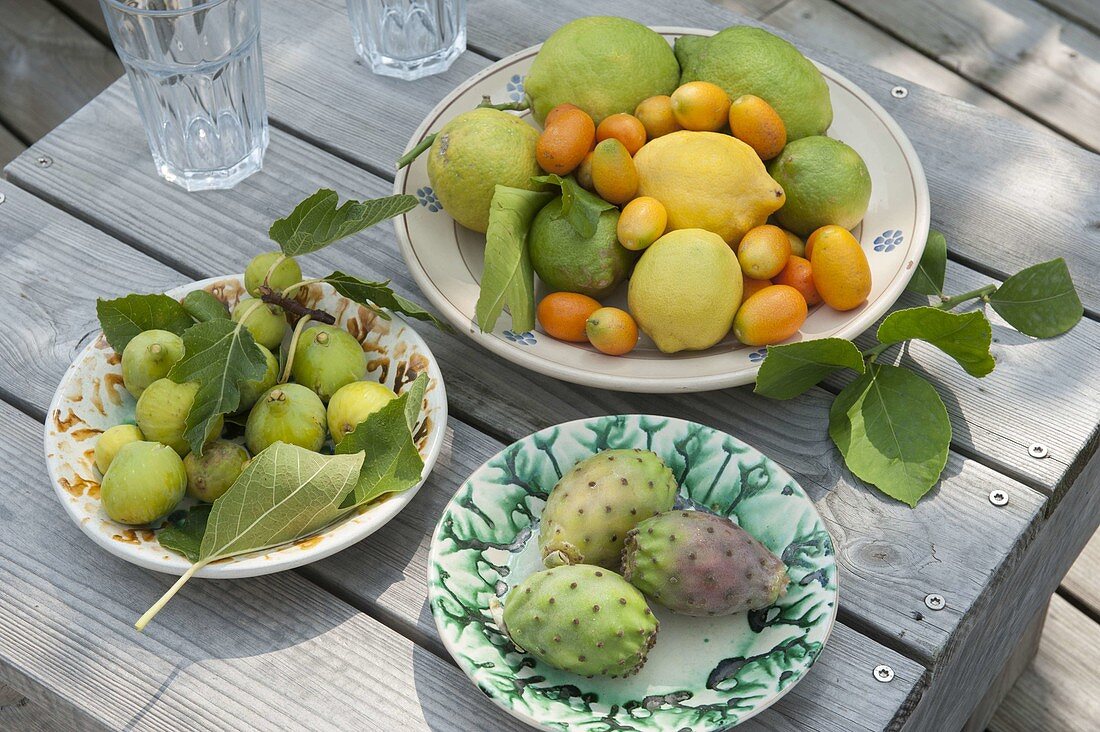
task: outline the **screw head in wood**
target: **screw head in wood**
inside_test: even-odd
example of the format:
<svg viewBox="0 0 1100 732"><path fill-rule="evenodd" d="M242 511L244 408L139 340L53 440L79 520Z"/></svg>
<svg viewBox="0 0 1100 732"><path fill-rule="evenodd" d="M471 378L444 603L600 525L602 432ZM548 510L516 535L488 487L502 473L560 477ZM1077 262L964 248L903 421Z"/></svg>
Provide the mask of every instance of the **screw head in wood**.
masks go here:
<svg viewBox="0 0 1100 732"><path fill-rule="evenodd" d="M43 155L37 157L35 163L41 168L47 168L51 166L53 162L52 158L48 156Z"/></svg>
<svg viewBox="0 0 1100 732"><path fill-rule="evenodd" d="M1009 500L1007 492L1002 489L995 489L989 493L989 501L992 505L1000 507L1008 504Z"/></svg>
<svg viewBox="0 0 1100 732"><path fill-rule="evenodd" d="M1033 443L1028 447L1028 452L1031 457L1038 459L1042 459L1048 456L1048 450L1046 446L1040 443Z"/></svg>
<svg viewBox="0 0 1100 732"><path fill-rule="evenodd" d="M879 665L874 668L873 673L874 678L881 683L888 683L894 679L894 671L889 665Z"/></svg>
<svg viewBox="0 0 1100 732"><path fill-rule="evenodd" d="M931 593L924 598L925 605L931 610L938 611L943 609L946 605L945 599L942 595Z"/></svg>
<svg viewBox="0 0 1100 732"><path fill-rule="evenodd" d="M899 85L892 88L891 95L896 98L901 99L907 97L908 93L907 88Z"/></svg>
<svg viewBox="0 0 1100 732"><path fill-rule="evenodd" d="M4 194L2 193L0 193L0 204L2 204L5 202L6 198Z"/></svg>

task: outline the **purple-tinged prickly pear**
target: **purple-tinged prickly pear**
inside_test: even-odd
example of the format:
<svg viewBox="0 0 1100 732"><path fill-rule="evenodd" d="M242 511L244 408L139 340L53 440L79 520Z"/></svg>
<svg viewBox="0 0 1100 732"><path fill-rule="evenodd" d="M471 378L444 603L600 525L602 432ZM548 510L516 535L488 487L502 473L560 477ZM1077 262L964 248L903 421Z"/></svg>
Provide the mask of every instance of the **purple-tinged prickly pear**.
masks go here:
<svg viewBox="0 0 1100 732"><path fill-rule="evenodd" d="M614 677L634 674L644 665L648 652L655 643L659 625L642 594L619 575L598 566L580 564L557 567L535 573L513 589L508 595L498 623L518 647L554 667L586 676L606 675Z"/></svg>
<svg viewBox="0 0 1100 732"><path fill-rule="evenodd" d="M640 523L628 534L623 555L624 577L654 601L675 612L694 616L725 615L769 607L785 594L789 579L786 566L758 540L729 519L704 512L677 510L659 514Z"/></svg>
<svg viewBox="0 0 1100 732"><path fill-rule="evenodd" d="M671 471L654 452L635 449L604 450L579 462L561 478L551 491L542 514L539 545L546 566L586 563L618 570L626 534L640 521L672 507L678 487Z"/></svg>

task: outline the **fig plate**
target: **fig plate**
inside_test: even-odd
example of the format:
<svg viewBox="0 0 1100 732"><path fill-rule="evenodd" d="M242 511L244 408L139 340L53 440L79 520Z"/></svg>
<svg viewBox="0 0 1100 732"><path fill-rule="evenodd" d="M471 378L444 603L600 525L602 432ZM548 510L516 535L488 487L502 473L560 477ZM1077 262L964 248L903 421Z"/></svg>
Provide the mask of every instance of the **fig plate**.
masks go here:
<svg viewBox="0 0 1100 732"><path fill-rule="evenodd" d="M508 446L469 476L445 509L432 539L428 572L429 605L446 648L475 685L501 707L526 722L548 730L635 730L639 732L703 732L733 727L772 705L804 677L826 644L835 620L838 600L837 569L832 540L812 501L792 477L769 458L732 436L697 423L661 416L621 415L578 420L541 430ZM785 596L765 610L719 617L688 617L649 603L660 624L656 642L639 674L625 678L587 678L556 669L521 651L501 633L489 608L493 599L506 603L508 590L542 568L538 548L539 519L548 493L563 473L579 461L605 449L640 448L654 451L672 470L680 486L677 507L708 511L733 519L785 562L791 581Z"/></svg>
<svg viewBox="0 0 1100 732"><path fill-rule="evenodd" d="M186 558L159 545L154 528L125 526L109 519L100 502L100 475L94 461L94 445L99 434L111 426L134 421L135 399L124 389L120 359L100 332L95 334L65 373L50 405L45 426L45 459L57 497L72 520L98 545L115 555L138 566L175 575L183 574L191 564ZM308 288L307 304L333 314L339 324L361 342L369 358L366 378L382 382L399 393L420 373L426 372L430 377L415 435L424 466L420 483L403 493L386 496L321 531L295 543L211 563L196 574L200 577L229 579L256 576L297 567L323 558L352 545L380 528L408 504L430 473L442 446L447 420L447 402L441 371L424 341L399 313L387 320L319 283ZM179 287L165 293L178 299L193 290L203 289L231 307L247 294L240 276L216 277ZM193 503L188 497L180 507Z"/></svg>
<svg viewBox="0 0 1100 732"><path fill-rule="evenodd" d="M644 335L636 348L625 356L606 356L587 344L558 341L541 330L514 332L508 313L503 313L492 332L481 333L474 318L484 264L484 235L459 226L441 207L427 175L427 154L398 172L393 191L417 196L421 205L394 220L403 256L421 291L449 322L480 345L525 368L569 382L622 391L661 393L711 390L753 383L766 349L743 346L731 334L707 350L664 354ZM874 98L889 99L890 88L874 89L874 96L830 68L817 63L829 87L835 117L827 134L852 146L866 162L872 179L872 195L864 221L853 231L868 258L872 274L872 290L866 302L847 313L816 305L792 341L831 337L854 338L872 326L897 301L920 261L930 225L929 194L924 172L914 148L898 124ZM409 149L458 115L473 108L487 95L495 102L522 101L524 78L541 46L533 46L498 61L460 84L431 111L409 140ZM712 35L715 31L685 28L655 27L670 43L681 35ZM626 309L626 284L601 303ZM549 291L536 279L536 301ZM522 118L535 125L529 111Z"/></svg>

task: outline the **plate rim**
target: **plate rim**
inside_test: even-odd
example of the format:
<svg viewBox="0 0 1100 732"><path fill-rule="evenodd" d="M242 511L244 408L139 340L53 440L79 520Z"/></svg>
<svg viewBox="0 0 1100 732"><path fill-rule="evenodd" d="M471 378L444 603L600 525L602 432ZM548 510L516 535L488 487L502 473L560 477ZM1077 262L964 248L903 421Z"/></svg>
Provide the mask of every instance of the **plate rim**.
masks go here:
<svg viewBox="0 0 1100 732"><path fill-rule="evenodd" d="M455 640L446 632L439 615L433 610L432 602L438 596L434 589L441 543L439 539L444 520L451 506L466 483L498 457L518 443L550 429L570 428L596 420L621 417L642 419L646 418L670 420L687 425L693 425L724 435L753 450L773 465L788 479L800 488L833 545L835 597L821 643L821 650L811 664L791 683L781 689L770 699L748 713L731 726L725 725L699 732L716 732L738 726L773 706L810 673L828 644L836 625L840 603L841 583L836 548L836 542L815 503L799 482L780 463L750 444L724 430L689 419L650 413L635 412L584 417L545 426L506 445L475 468L461 481L443 509L432 531L426 567L428 608L439 636L446 650L467 678L476 688L481 689L473 675L475 669L469 668L458 651ZM553 727L508 705L499 696L486 694L494 704L515 718L540 729L555 732L560 727Z"/></svg>
<svg viewBox="0 0 1100 732"><path fill-rule="evenodd" d="M300 548L297 557L284 557L267 553L247 557L246 561L217 562L205 566L193 576L208 579L239 579L261 576L296 568L330 556L359 542L380 529L396 516L415 496L431 474L442 448L449 416L445 384L436 358L407 317L387 310L391 316L399 318L430 359L428 373L438 384L442 413L429 433L420 481L410 489L387 499L360 516L371 516L373 521L364 521L356 531L350 531L338 540L320 542L307 548ZM54 393L47 411L43 435L43 451L48 473L55 495L72 522L97 545L113 555L136 566L170 575L181 576L191 564L180 555L183 566L159 563L141 553L131 553L123 542L109 540L87 526L84 515L77 512L60 483L55 460L50 453L51 448L49 417L60 409L64 387L78 370L78 366L94 348L103 331L96 328L86 346L80 350L66 369ZM189 282L166 290L164 294L177 299L191 291L231 279L243 284L243 275L229 274ZM357 518L352 516L314 536L327 537L333 529ZM258 561L268 556L273 557L262 564Z"/></svg>
<svg viewBox="0 0 1100 732"><path fill-rule="evenodd" d="M403 225L406 214L393 218L394 228L406 266L420 290L454 327L491 352L531 371L571 383L612 390L645 393L682 393L714 390L754 383L760 367L760 362L733 371L701 376L666 375L657 377L619 375L580 369L544 358L478 329L471 318L459 310L436 286L419 262L410 238ZM843 87L865 104L890 132L908 165L914 182L916 228L913 233L912 261L890 282L888 288L851 321L827 337L854 339L872 327L899 299L917 269L930 228L930 197L925 172L916 151L905 132L891 115L861 87L830 67L807 56L831 81ZM541 49L542 43L527 47L500 59L462 81L433 107L413 132L405 148L405 153L422 140L439 111L486 77ZM648 27L663 35L687 35L710 36L719 32L711 29L657 25ZM393 186L393 194L401 194L408 178L410 165L398 170Z"/></svg>

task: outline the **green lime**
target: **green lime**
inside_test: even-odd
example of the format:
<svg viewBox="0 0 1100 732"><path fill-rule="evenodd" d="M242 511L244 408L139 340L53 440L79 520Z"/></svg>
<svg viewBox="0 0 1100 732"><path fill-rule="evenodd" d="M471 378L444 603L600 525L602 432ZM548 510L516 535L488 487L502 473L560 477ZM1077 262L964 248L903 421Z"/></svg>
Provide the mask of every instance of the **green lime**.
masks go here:
<svg viewBox="0 0 1100 732"><path fill-rule="evenodd" d="M856 151L844 143L824 136L804 137L787 144L779 156L768 163L768 172L783 188L786 194L786 202L774 215L782 227L804 237L823 225L834 224L850 229L856 226L866 213L871 193L871 179L865 163Z"/></svg>
<svg viewBox="0 0 1100 732"><path fill-rule="evenodd" d="M597 124L611 114L623 112L632 114L639 103L652 96L671 94L678 84L679 68L671 47L660 34L634 21L617 17L592 16L578 19L564 25L548 38L538 53L524 82L524 87L536 119L541 123L552 108L563 103L572 103L587 112Z"/></svg>
<svg viewBox="0 0 1100 732"><path fill-rule="evenodd" d="M828 88L820 71L790 43L762 29L746 26L732 26L710 37L682 36L675 42L675 52L682 71L680 84L698 80L711 82L723 88L732 100L748 93L762 98L774 108L784 122L788 141L811 135L822 135L832 122L832 109Z"/></svg>
<svg viewBox="0 0 1100 732"><path fill-rule="evenodd" d="M579 293L598 299L608 294L628 276L637 253L626 249L618 243L616 232L619 212L616 208L605 211L600 215L595 234L587 239L582 238L563 215L560 196L546 205L536 216L529 231L528 245L533 268L543 282L553 290Z"/></svg>
<svg viewBox="0 0 1100 732"><path fill-rule="evenodd" d="M536 160L537 131L514 114L487 108L480 108L459 115L446 124L438 133L428 153L427 172L433 189L445 211L460 224L472 230L484 233L488 227L489 211L496 185L535 190L541 186L530 181L531 177L542 174Z"/></svg>

